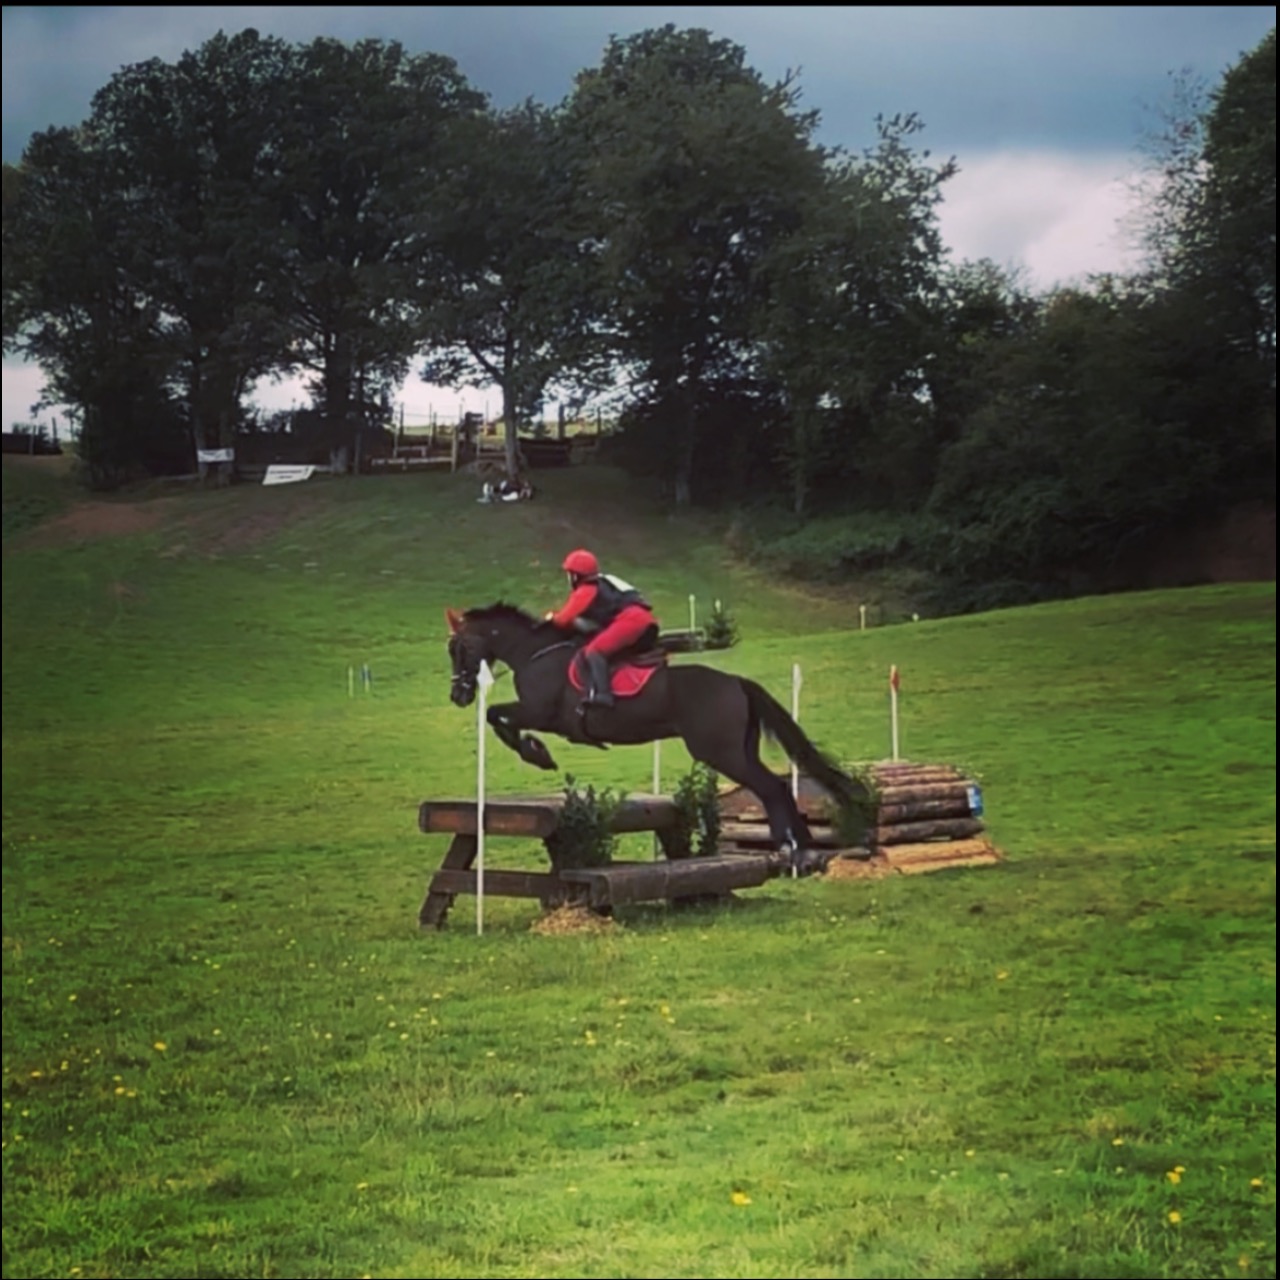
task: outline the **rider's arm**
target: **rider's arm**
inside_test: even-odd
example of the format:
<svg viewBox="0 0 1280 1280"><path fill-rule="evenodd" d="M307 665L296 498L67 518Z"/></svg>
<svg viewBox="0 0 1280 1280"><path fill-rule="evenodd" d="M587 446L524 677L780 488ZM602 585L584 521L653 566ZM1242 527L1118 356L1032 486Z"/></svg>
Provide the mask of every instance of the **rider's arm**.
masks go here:
<svg viewBox="0 0 1280 1280"><path fill-rule="evenodd" d="M562 629L569 629L574 622L594 600L598 589L594 583L584 582L573 590L565 604L560 610L552 614L549 619L554 625Z"/></svg>

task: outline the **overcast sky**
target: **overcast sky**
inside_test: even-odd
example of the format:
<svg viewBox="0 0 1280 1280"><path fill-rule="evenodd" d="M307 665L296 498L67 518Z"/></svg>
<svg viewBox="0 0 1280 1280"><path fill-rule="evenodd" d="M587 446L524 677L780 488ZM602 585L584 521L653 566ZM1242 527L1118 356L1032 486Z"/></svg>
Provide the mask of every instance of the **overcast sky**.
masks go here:
<svg viewBox="0 0 1280 1280"><path fill-rule="evenodd" d="M938 158L956 157L961 171L946 187L939 222L955 258L985 257L1022 268L1031 284L1044 288L1133 263L1121 226L1141 138L1168 97L1171 73L1187 69L1212 84L1275 25L1275 6L959 7L596 7L8 6L3 11L3 159L17 163L32 132L78 123L88 115L93 94L122 66L156 57L170 61L216 34L249 28L300 43L318 37L398 39L409 51L451 55L471 83L502 107L530 97L552 104L569 94L576 72L597 62L608 39L664 24L704 28L745 48L747 62L770 81L798 71L803 106L820 111L819 141L857 151L874 143L874 117L916 111L927 126L918 141ZM5 362L3 424L24 418L40 387L38 372ZM481 409L486 396L435 392L413 380L405 389L406 410L453 416L462 400ZM259 396L264 403L289 405L299 392L285 386Z"/></svg>

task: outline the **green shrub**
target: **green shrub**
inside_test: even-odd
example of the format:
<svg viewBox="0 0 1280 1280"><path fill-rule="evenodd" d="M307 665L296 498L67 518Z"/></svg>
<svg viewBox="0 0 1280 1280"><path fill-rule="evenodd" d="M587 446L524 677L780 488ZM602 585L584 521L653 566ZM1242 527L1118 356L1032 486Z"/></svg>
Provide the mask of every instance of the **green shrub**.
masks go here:
<svg viewBox="0 0 1280 1280"><path fill-rule="evenodd" d="M583 792L577 789L573 775L566 775L562 813L556 831L544 841L555 869L581 867L605 866L612 862L618 839L611 830L611 822L623 797L609 787L599 793L590 784Z"/></svg>
<svg viewBox="0 0 1280 1280"><path fill-rule="evenodd" d="M916 552L934 536L934 521L923 516L873 512L821 516L800 521L793 517L785 518L777 513L756 513L735 523L729 534L731 548L749 560L800 579L829 581L911 563Z"/></svg>
<svg viewBox="0 0 1280 1280"><path fill-rule="evenodd" d="M695 763L676 787L673 796L678 814L677 827L667 834L664 844L669 857L681 858L714 854L717 850L720 830L720 820L718 798L718 778L715 772L703 764Z"/></svg>
<svg viewBox="0 0 1280 1280"><path fill-rule="evenodd" d="M732 614L724 608L721 601L717 599L714 604L713 610L705 626L705 638L704 647L709 650L719 650L731 648L737 643L740 637L736 622Z"/></svg>

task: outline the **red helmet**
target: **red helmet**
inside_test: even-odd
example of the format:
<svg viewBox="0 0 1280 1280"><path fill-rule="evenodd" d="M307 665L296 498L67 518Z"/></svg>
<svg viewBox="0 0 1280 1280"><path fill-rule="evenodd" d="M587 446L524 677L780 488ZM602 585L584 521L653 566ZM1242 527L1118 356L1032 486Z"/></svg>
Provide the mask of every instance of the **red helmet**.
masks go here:
<svg viewBox="0 0 1280 1280"><path fill-rule="evenodd" d="M594 576L599 574L599 564L595 556L590 552L584 549L576 549L567 555L562 566L565 571L574 574L586 576Z"/></svg>

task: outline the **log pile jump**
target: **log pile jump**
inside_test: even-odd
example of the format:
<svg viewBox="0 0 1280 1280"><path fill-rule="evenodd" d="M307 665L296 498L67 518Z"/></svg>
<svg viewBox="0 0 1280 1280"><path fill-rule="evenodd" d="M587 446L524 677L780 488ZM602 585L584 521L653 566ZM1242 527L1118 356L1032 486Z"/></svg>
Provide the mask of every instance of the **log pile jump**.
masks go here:
<svg viewBox="0 0 1280 1280"><path fill-rule="evenodd" d="M832 851L832 868L842 861L860 864L868 872L915 874L950 867L991 865L1003 858L986 835L981 787L955 766L896 762L870 765L857 772L873 793L875 808L864 845L846 848L832 824L826 798L809 778L800 776L798 804L810 825L815 848ZM720 849L725 852L750 852L772 847L765 813L755 795L740 786L722 793L719 806L721 816Z"/></svg>

